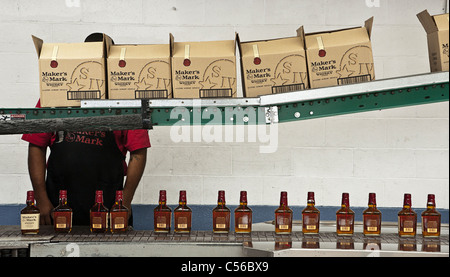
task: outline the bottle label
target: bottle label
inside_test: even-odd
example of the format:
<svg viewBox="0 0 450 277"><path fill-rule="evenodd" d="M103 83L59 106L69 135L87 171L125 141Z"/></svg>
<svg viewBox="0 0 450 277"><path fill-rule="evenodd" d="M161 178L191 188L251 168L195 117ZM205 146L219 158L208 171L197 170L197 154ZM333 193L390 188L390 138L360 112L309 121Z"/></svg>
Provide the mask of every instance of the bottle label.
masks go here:
<svg viewBox="0 0 450 277"><path fill-rule="evenodd" d="M56 228L65 228L67 227L66 218L67 217L62 216L58 216L58 218L57 216L55 220L56 226Z"/></svg>
<svg viewBox="0 0 450 277"><path fill-rule="evenodd" d="M226 218L224 217L217 217L216 220L216 228L221 229L226 228Z"/></svg>
<svg viewBox="0 0 450 277"><path fill-rule="evenodd" d="M125 228L125 218L123 217L114 217L116 218L111 218L113 228L116 229L120 229Z"/></svg>
<svg viewBox="0 0 450 277"><path fill-rule="evenodd" d="M21 217L21 230L35 230L39 229L40 214L22 214Z"/></svg>
<svg viewBox="0 0 450 277"><path fill-rule="evenodd" d="M93 217L92 220L92 228L97 229L101 229L102 227L102 218L100 217Z"/></svg>
<svg viewBox="0 0 450 277"><path fill-rule="evenodd" d="M177 228L182 229L187 229L187 217L179 217L178 219Z"/></svg>
<svg viewBox="0 0 450 277"><path fill-rule="evenodd" d="M340 226L340 231L346 232L350 231L351 228L348 226Z"/></svg>
<svg viewBox="0 0 450 277"><path fill-rule="evenodd" d="M166 221L166 217L164 216L158 216L157 218L156 227L159 228L166 228L167 226Z"/></svg>
<svg viewBox="0 0 450 277"><path fill-rule="evenodd" d="M290 219L286 217L278 216L277 219L278 229L283 230L287 230L289 229L289 225Z"/></svg>

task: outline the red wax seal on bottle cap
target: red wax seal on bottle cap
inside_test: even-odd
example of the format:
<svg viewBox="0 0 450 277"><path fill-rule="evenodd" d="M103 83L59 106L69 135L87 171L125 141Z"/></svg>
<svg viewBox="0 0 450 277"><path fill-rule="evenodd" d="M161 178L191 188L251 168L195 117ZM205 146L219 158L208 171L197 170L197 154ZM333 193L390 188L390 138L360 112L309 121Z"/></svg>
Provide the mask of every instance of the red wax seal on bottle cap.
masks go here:
<svg viewBox="0 0 450 277"><path fill-rule="evenodd" d="M126 66L126 61L124 60L119 60L119 64L118 62L119 67L123 68L124 67Z"/></svg>
<svg viewBox="0 0 450 277"><path fill-rule="evenodd" d="M433 194L428 194L428 199L427 204L435 205L435 195Z"/></svg>
<svg viewBox="0 0 450 277"><path fill-rule="evenodd" d="M247 192L245 191L241 191L240 194L240 202L243 203L247 203Z"/></svg>
<svg viewBox="0 0 450 277"><path fill-rule="evenodd" d="M342 205L346 205L348 208L349 204L349 193L342 193Z"/></svg>
<svg viewBox="0 0 450 277"><path fill-rule="evenodd" d="M121 190L117 190L116 193L116 201L123 200L123 191Z"/></svg>
<svg viewBox="0 0 450 277"><path fill-rule="evenodd" d="M186 192L185 190L181 190L180 193L179 198L179 202L186 202Z"/></svg>
<svg viewBox="0 0 450 277"><path fill-rule="evenodd" d="M222 202L225 203L225 191L221 190L219 191L218 192L218 202Z"/></svg>
<svg viewBox="0 0 450 277"><path fill-rule="evenodd" d="M33 201L34 203L34 191L27 191L27 201Z"/></svg>
<svg viewBox="0 0 450 277"><path fill-rule="evenodd" d="M369 193L369 204L374 205L376 205L376 194L374 193Z"/></svg>
<svg viewBox="0 0 450 277"><path fill-rule="evenodd" d="M159 201L160 202L166 202L166 190L160 190Z"/></svg>
<svg viewBox="0 0 450 277"><path fill-rule="evenodd" d="M315 203L314 192L308 192L308 203Z"/></svg>
<svg viewBox="0 0 450 277"><path fill-rule="evenodd" d="M287 197L287 193L286 191L282 191L280 197L280 205L284 205L287 206L288 204Z"/></svg>
<svg viewBox="0 0 450 277"><path fill-rule="evenodd" d="M253 62L254 62L255 65L257 65L261 64L261 58L257 57L255 57Z"/></svg>
<svg viewBox="0 0 450 277"><path fill-rule="evenodd" d="M411 206L411 194L405 193L404 196L404 206Z"/></svg>
<svg viewBox="0 0 450 277"><path fill-rule="evenodd" d="M184 59L183 63L184 67L185 65L186 67L191 65L191 60L189 59Z"/></svg>
<svg viewBox="0 0 450 277"><path fill-rule="evenodd" d="M56 68L58 66L58 62L56 60L52 60L50 63L50 65L52 68Z"/></svg>
<svg viewBox="0 0 450 277"><path fill-rule="evenodd" d="M96 192L96 196L95 200L96 198L96 203L102 203L103 201L103 191L101 190L97 190Z"/></svg>
<svg viewBox="0 0 450 277"><path fill-rule="evenodd" d="M59 193L59 198L67 198L67 190L60 190Z"/></svg>

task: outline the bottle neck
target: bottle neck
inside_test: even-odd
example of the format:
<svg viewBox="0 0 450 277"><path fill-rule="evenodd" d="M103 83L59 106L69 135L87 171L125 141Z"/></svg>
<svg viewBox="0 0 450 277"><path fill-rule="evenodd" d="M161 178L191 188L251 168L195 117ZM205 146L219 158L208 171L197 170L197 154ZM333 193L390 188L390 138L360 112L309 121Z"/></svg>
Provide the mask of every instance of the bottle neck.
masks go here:
<svg viewBox="0 0 450 277"><path fill-rule="evenodd" d="M180 191L179 201L179 205L182 206L186 206L187 202L186 197L186 191Z"/></svg>
<svg viewBox="0 0 450 277"><path fill-rule="evenodd" d="M35 201L34 196L34 192L32 191L28 191L27 194L27 198L26 202L27 206L33 206Z"/></svg>

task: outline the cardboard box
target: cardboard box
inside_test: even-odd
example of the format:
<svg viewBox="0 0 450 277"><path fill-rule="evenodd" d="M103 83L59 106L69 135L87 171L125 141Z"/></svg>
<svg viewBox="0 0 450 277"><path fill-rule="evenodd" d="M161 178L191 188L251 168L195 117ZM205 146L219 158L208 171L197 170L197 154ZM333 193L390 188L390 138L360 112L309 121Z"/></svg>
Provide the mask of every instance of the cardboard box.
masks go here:
<svg viewBox="0 0 450 277"><path fill-rule="evenodd" d="M426 9L417 15L427 34L428 45L430 66L432 72L441 71L449 71L449 14L444 14L431 16Z"/></svg>
<svg viewBox="0 0 450 277"><path fill-rule="evenodd" d="M107 61L108 77L108 99L139 99L172 98L170 58L170 44L161 44L159 45L111 45L109 48Z"/></svg>
<svg viewBox="0 0 450 277"><path fill-rule="evenodd" d="M237 39L240 52L243 93L245 97L256 97L261 95L297 91L309 88L305 48L303 26L297 31L298 35L294 37L255 41L241 42L238 35Z"/></svg>
<svg viewBox="0 0 450 277"><path fill-rule="evenodd" d="M306 34L305 38L308 66L309 79L311 88L316 88L357 83L375 80L373 57L371 43L371 32L373 21L373 17L365 21L365 26L361 27L332 31Z"/></svg>
<svg viewBox="0 0 450 277"><path fill-rule="evenodd" d="M39 61L40 97L41 107L73 107L80 106L80 100L87 99L106 99L106 82L105 73L106 51L106 44L111 43L111 39L106 35L103 34L103 41L94 42L72 43L44 43L42 39L32 36L33 41L36 49Z"/></svg>
<svg viewBox="0 0 450 277"><path fill-rule="evenodd" d="M172 71L173 93L173 98L213 98L236 97L237 92L236 75L236 40L216 41L192 42L175 42L171 33L170 35L171 39L172 57Z"/></svg>

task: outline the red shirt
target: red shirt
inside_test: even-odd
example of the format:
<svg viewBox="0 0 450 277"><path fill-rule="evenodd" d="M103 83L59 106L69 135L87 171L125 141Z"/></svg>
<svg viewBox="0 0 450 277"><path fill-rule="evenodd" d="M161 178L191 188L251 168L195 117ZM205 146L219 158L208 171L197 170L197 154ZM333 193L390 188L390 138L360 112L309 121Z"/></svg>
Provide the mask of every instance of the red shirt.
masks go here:
<svg viewBox="0 0 450 277"><path fill-rule="evenodd" d="M148 130L142 129L137 130L131 130L113 131L115 138L116 143L119 149L125 157L127 153L127 151L132 152L144 148L148 148L151 146L149 137ZM51 147L57 138L57 133L35 133L31 134L24 134L21 139L35 145L42 147ZM40 100L35 107L40 108ZM124 161L125 174L126 172L127 165Z"/></svg>

